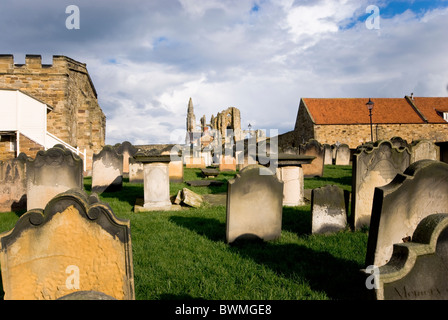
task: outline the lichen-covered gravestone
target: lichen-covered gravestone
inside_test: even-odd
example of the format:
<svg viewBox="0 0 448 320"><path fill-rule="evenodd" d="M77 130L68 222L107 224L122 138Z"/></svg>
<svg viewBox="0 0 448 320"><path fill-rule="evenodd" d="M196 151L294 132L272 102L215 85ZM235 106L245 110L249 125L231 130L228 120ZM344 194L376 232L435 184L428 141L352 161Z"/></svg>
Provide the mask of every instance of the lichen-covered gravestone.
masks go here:
<svg viewBox="0 0 448 320"><path fill-rule="evenodd" d="M17 158L6 161L0 161L0 212L14 212L22 210L26 210L27 201L26 194L26 161L27 157L23 152Z"/></svg>
<svg viewBox="0 0 448 320"><path fill-rule="evenodd" d="M358 149L353 156L352 179L352 206L351 206L354 228L358 230L365 226L369 226L371 217L373 198L375 187L383 186L391 182L396 175L403 172L409 165L410 161L410 151L406 148L399 148L393 147L391 142L387 140L383 140L377 142L372 145L367 145Z"/></svg>
<svg viewBox="0 0 448 320"><path fill-rule="evenodd" d="M387 264L379 268L375 271L374 269L364 270L366 273L366 284L375 285L375 298L379 300L448 300L448 214L433 214L426 217L420 221L412 235L412 241L398 244L394 244L392 258Z"/></svg>
<svg viewBox="0 0 448 320"><path fill-rule="evenodd" d="M337 147L335 157L335 165L350 165L350 149L348 145L346 144L342 144Z"/></svg>
<svg viewBox="0 0 448 320"><path fill-rule="evenodd" d="M123 174L123 155L118 153L112 146L105 146L99 153L93 155L92 187L92 192L98 193L119 191L122 188Z"/></svg>
<svg viewBox="0 0 448 320"><path fill-rule="evenodd" d="M440 148L431 141L423 139L421 140L413 141L409 146L411 154L411 158L410 163L413 163L420 160L439 160L440 156Z"/></svg>
<svg viewBox="0 0 448 320"><path fill-rule="evenodd" d="M348 198L343 189L333 185L328 185L323 187L314 189L312 191L311 203L312 223L312 234L320 234L337 232L345 229L347 224L347 216L346 207Z"/></svg>
<svg viewBox="0 0 448 320"><path fill-rule="evenodd" d="M366 264L371 265L382 266L388 262L392 254L393 244L399 243L411 236L419 222L428 215L436 213L443 213L448 211L448 164L433 160L421 160L410 165L402 174L398 174L390 184L375 189L371 223L369 233L368 246L366 256Z"/></svg>
<svg viewBox="0 0 448 320"><path fill-rule="evenodd" d="M45 151L39 151L34 159L28 158L26 165L27 193L27 210L39 208L44 208L51 199L58 194L74 188L83 189L83 162L81 158L61 145L57 145Z"/></svg>
<svg viewBox="0 0 448 320"><path fill-rule="evenodd" d="M238 239L257 238L267 241L279 238L281 234L282 214L283 183L277 179L276 175L269 169L260 165L249 165L239 172L236 177L228 182L227 205L226 234L226 239L229 244Z"/></svg>
<svg viewBox="0 0 448 320"><path fill-rule="evenodd" d="M72 189L53 198L44 209L30 210L20 217L13 229L0 235L0 246L1 270L5 299L10 300L54 300L78 291L96 291L117 299L135 299L134 286L132 253L129 221L118 219L107 204L100 202L97 195L93 193L89 198L83 190Z"/></svg>

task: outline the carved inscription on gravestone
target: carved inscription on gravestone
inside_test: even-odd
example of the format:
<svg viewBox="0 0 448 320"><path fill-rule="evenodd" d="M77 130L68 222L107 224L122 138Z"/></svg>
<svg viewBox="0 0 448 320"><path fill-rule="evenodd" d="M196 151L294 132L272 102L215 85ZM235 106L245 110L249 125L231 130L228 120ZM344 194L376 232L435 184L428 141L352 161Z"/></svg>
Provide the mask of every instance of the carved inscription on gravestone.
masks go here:
<svg viewBox="0 0 448 320"><path fill-rule="evenodd" d="M392 258L387 264L379 268L377 274L377 287L375 291L375 298L381 300L448 300L448 283L446 280L448 277L448 214L444 213L442 214L433 214L422 219L412 235L412 241L398 244L394 244Z"/></svg>

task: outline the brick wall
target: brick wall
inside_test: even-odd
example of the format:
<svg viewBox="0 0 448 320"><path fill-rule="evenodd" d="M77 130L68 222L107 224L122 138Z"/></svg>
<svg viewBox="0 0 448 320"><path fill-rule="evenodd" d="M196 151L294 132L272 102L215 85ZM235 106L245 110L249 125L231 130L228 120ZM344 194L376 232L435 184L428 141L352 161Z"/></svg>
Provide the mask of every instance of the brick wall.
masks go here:
<svg viewBox="0 0 448 320"><path fill-rule="evenodd" d="M59 138L82 151L86 148L89 156L87 160L87 169L90 170L92 165L92 154L100 151L105 144L105 134L106 118L97 101L97 94L87 70L86 65L64 56L53 56L53 63L49 65L42 65L41 56L27 54L24 65L14 64L14 57L10 55L0 55L0 88L19 89L35 98L40 100L55 108L48 115L47 130Z"/></svg>

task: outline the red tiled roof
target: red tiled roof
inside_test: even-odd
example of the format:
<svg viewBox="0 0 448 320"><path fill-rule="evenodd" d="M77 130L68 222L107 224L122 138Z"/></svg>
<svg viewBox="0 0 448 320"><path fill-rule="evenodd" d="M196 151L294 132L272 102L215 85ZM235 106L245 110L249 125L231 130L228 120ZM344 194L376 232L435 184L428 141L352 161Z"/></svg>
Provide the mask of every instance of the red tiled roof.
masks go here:
<svg viewBox="0 0 448 320"><path fill-rule="evenodd" d="M370 98L302 98L302 102L304 102L315 123L318 124L370 124L369 112L366 105ZM405 124L421 124L425 122L411 105L405 98L372 98L374 105L372 112L372 122L378 124L394 124L398 123ZM448 98L414 98L416 102L415 104L430 123L437 123L444 122L442 118L433 110L431 112L431 106L437 102L440 108L448 108Z"/></svg>
<svg viewBox="0 0 448 320"><path fill-rule="evenodd" d="M420 111L423 115L428 121L430 123L447 123L443 119L437 112L448 112L448 98L440 97L414 97L413 103Z"/></svg>

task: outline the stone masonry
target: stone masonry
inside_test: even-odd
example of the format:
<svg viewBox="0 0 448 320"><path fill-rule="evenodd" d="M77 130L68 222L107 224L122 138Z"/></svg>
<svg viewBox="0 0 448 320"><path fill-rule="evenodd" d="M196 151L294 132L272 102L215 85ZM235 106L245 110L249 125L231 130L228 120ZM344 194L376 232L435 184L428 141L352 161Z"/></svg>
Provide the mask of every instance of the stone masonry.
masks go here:
<svg viewBox="0 0 448 320"><path fill-rule="evenodd" d="M64 56L53 56L53 61L51 65L42 64L42 57L38 55L26 55L25 64L14 64L14 55L0 55L0 88L20 90L49 105L54 109L47 115L47 131L73 146L87 151L87 170L91 171L93 154L99 152L105 144L105 132L106 118L98 103L96 91L85 64Z"/></svg>

